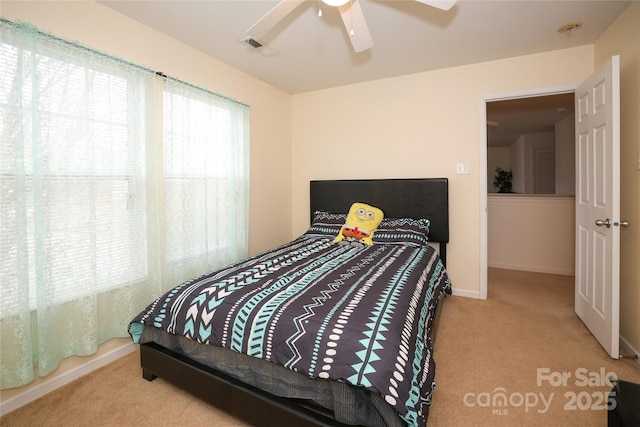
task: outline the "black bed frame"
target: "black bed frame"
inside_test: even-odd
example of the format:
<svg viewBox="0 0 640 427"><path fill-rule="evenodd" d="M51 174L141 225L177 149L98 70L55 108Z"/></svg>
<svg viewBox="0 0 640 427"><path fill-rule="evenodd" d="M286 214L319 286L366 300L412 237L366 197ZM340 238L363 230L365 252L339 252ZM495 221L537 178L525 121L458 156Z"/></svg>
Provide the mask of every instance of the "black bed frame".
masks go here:
<svg viewBox="0 0 640 427"><path fill-rule="evenodd" d="M343 426L322 409L312 407L305 402L279 397L253 387L154 343L146 343L140 345L140 359L144 378L150 381L159 377L253 425L260 426ZM367 203L382 209L386 217L428 218L431 222L429 240L439 244L439 250L442 260L446 264L446 244L449 240L448 193L448 180L444 178L425 179L345 180L310 181L310 213L322 209L332 212L346 213L353 202Z"/></svg>

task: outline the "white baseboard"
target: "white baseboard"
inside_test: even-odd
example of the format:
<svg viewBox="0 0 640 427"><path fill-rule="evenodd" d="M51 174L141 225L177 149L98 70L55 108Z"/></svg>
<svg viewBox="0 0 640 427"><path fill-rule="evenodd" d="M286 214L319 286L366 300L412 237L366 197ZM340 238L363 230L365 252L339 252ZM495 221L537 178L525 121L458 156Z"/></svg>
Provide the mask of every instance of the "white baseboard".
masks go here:
<svg viewBox="0 0 640 427"><path fill-rule="evenodd" d="M478 291L472 291L460 289L452 288L452 294L455 296L459 296L477 299L480 299L480 295Z"/></svg>
<svg viewBox="0 0 640 427"><path fill-rule="evenodd" d="M575 275L575 271L571 269L561 268L555 268L521 265L490 262L489 261L488 268L493 268L511 270L516 270L550 274L573 276Z"/></svg>
<svg viewBox="0 0 640 427"><path fill-rule="evenodd" d="M103 355L99 356L84 364L61 374L50 380L42 382L40 385L35 386L20 394L1 402L0 403L0 416L4 415L41 397L83 376L135 351L136 345L131 342L114 349Z"/></svg>
<svg viewBox="0 0 640 427"><path fill-rule="evenodd" d="M639 365L640 365L640 352L631 345L624 337L621 336L619 337L620 343L621 354L628 355L626 356L632 355L636 355L639 357L635 358L635 362Z"/></svg>

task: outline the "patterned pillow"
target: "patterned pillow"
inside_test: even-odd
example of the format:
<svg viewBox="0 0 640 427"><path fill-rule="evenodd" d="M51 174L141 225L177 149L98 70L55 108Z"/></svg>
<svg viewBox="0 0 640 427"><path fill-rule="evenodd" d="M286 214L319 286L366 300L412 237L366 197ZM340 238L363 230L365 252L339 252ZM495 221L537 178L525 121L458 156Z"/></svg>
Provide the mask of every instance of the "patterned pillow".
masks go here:
<svg viewBox="0 0 640 427"><path fill-rule="evenodd" d="M329 237L334 238L340 231L346 220L347 214L343 213L341 214L331 213L323 210L319 210L314 213L314 215L311 227L303 234L308 236L325 237Z"/></svg>
<svg viewBox="0 0 640 427"><path fill-rule="evenodd" d="M428 244L428 238L430 222L428 219L396 218L385 218L378 227L374 235L373 244L401 244L411 246L423 246Z"/></svg>
<svg viewBox="0 0 640 427"><path fill-rule="evenodd" d="M376 230L373 240L373 244L402 244L410 246L422 246L428 244L428 237L430 221L427 219L395 218L384 218ZM319 210L314 213L314 218L311 226L304 234L309 236L326 237L334 238L340 231L345 222L347 217L347 213L333 213L323 210Z"/></svg>

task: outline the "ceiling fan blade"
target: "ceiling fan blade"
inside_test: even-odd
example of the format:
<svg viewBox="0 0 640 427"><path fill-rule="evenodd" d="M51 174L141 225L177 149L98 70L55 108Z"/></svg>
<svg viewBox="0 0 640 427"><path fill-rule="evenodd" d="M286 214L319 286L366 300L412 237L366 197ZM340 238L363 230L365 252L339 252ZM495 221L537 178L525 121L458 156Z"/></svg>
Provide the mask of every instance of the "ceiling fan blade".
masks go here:
<svg viewBox="0 0 640 427"><path fill-rule="evenodd" d="M424 4L446 11L450 9L456 4L457 0L415 0L417 1Z"/></svg>
<svg viewBox="0 0 640 427"><path fill-rule="evenodd" d="M354 0L342 6L339 6L339 11L355 52L362 52L372 47L373 43L359 0Z"/></svg>
<svg viewBox="0 0 640 427"><path fill-rule="evenodd" d="M304 0L283 0L256 22L252 27L247 30L246 34L255 39L260 39L266 35L275 25L283 19L296 8L304 2Z"/></svg>

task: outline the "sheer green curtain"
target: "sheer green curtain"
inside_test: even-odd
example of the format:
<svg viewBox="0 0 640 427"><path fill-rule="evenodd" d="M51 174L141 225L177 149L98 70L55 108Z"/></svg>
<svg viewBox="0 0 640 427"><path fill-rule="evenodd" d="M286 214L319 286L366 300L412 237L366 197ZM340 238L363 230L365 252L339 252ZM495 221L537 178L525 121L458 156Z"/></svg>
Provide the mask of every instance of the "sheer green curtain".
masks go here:
<svg viewBox="0 0 640 427"><path fill-rule="evenodd" d="M155 73L39 32L29 25L9 23L3 20L0 24L0 276L1 387L8 388L26 384L34 378L34 368L41 377L54 370L62 359L71 355L93 354L100 344L111 338L127 336L127 323L161 290L157 182L156 124Z"/></svg>
<svg viewBox="0 0 640 427"><path fill-rule="evenodd" d="M169 78L164 82L163 99L164 185L164 221L166 233L165 268L167 285L172 286L242 258L248 254L249 182L249 107L238 102L176 80Z"/></svg>

